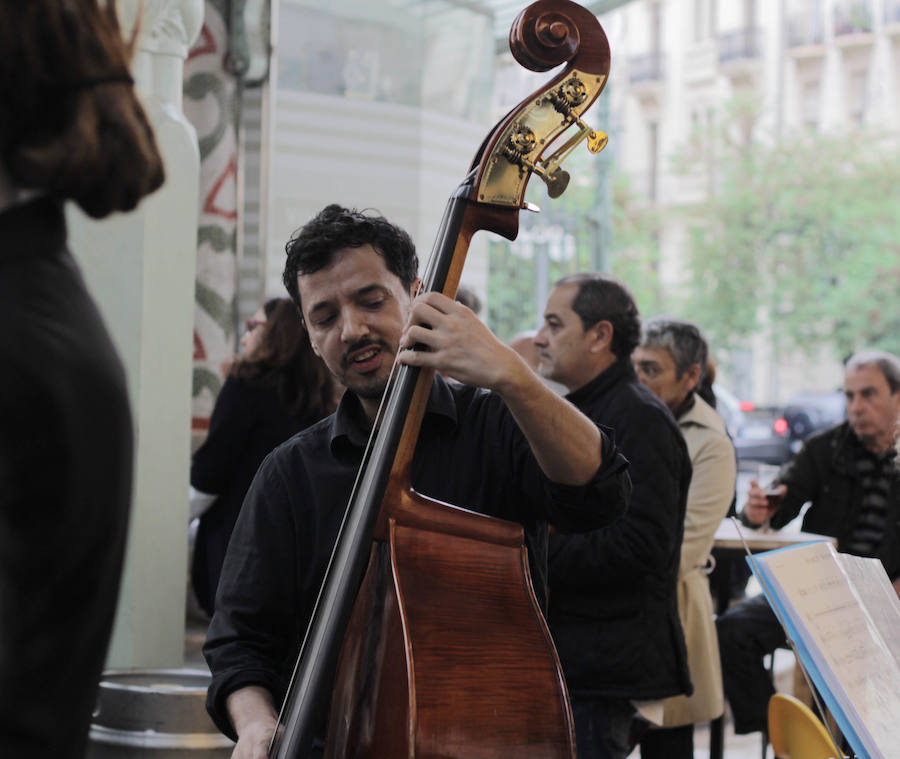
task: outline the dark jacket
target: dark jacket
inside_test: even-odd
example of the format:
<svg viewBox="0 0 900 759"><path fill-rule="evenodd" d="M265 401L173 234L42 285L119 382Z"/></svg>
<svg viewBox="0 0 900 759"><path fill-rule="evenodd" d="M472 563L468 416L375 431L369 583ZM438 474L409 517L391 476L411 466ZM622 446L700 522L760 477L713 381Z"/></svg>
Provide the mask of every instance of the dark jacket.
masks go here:
<svg viewBox="0 0 900 759"><path fill-rule="evenodd" d="M795 458L784 467L778 480L787 486L787 493L771 521L773 527L781 527L796 517L805 502L812 502L802 521L802 530L838 538L837 550L844 553L854 530L863 494L861 478L856 470L856 459L864 448L846 421L837 426L809 438ZM892 580L900 576L900 470L893 476L884 536L879 555L887 573Z"/></svg>
<svg viewBox="0 0 900 759"><path fill-rule="evenodd" d="M276 387L257 387L230 375L218 395L211 418L209 432L206 439L193 455L190 480L193 487L203 492L218 495L216 501L200 518L192 563L191 580L200 605L211 615L216 591L228 543L247 491L259 466L267 454L306 426L301 420L290 415L281 402Z"/></svg>
<svg viewBox="0 0 900 759"><path fill-rule="evenodd" d="M691 466L683 437L670 411L645 387L639 383L629 360L619 360L589 383L566 397L594 421L613 429L616 447L628 458L633 490L627 514L608 526L586 535L551 537L549 622L570 690L575 698L600 695L633 699L656 699L691 691L684 638L677 607L676 587Z"/></svg>

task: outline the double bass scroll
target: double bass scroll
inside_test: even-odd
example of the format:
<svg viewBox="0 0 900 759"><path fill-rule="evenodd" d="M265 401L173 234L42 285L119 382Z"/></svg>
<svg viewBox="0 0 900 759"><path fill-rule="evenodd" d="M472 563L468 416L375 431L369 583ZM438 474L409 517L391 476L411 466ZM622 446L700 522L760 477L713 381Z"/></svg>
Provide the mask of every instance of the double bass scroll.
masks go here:
<svg viewBox="0 0 900 759"><path fill-rule="evenodd" d="M574 736L570 707L555 649L533 593L521 526L434 501L415 492L410 483L411 463L434 372L401 365L394 373L378 415L301 651L269 752L272 759L305 759L320 720L319 707L333 694L325 756L331 759L397 757L575 759ZM488 133L463 181L449 200L423 283L424 289L454 297L471 237L481 229L515 240L527 182L534 173L546 183L551 197L559 196L569 181L561 161L584 140L593 153L605 146L606 136L585 124L582 117L604 88L610 64L609 44L596 16L570 0L538 0L520 13L510 31L510 48L518 63L537 72L568 64L546 85L516 106ZM565 132L575 132L554 153L544 155Z"/></svg>

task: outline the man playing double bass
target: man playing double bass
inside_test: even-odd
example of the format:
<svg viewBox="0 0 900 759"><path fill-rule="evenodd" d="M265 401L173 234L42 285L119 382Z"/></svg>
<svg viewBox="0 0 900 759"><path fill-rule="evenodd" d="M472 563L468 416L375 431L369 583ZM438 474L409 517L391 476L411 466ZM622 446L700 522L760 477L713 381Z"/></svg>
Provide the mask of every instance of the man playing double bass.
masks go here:
<svg viewBox="0 0 900 759"><path fill-rule="evenodd" d="M435 375L413 462L412 485L421 494L523 524L535 592L542 607L546 604L547 524L561 531L590 530L607 524L624 512L630 491L626 462L606 435L576 408L549 390L512 349L500 343L468 308L436 292L415 297L418 261L410 236L383 218L330 205L298 231L288 243L284 281L303 318L315 351L347 390L336 413L281 445L264 461L248 493L227 554L204 653L213 675L206 705L220 729L238 740L234 758L261 759L276 726L276 706L283 698L304 631L310 617L374 419L396 355L403 364L431 368L467 384L449 383Z"/></svg>

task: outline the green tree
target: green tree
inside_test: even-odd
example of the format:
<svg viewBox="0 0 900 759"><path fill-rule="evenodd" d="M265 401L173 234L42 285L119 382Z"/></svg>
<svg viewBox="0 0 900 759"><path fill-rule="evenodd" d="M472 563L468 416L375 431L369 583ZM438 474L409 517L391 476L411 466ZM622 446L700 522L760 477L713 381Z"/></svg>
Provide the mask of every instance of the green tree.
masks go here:
<svg viewBox="0 0 900 759"><path fill-rule="evenodd" d="M833 136L799 132L772 143L747 139L752 115L738 103L706 146L712 191L706 201L679 209L678 214L687 226L686 260L691 276L683 310L705 327L715 345L732 348L762 330L769 334L777 349L800 349L810 354L826 346L838 359L865 345L900 353L900 154L895 139L869 134ZM695 174L697 164L682 159L675 168L685 179ZM689 145L683 155L696 159Z"/></svg>
<svg viewBox="0 0 900 759"><path fill-rule="evenodd" d="M633 187L629 177L621 172L614 172L611 178L612 188L612 235L610 255L610 272L627 284L637 303L640 313L647 316L663 313L672 305L672 299L665 291L661 284L659 239L662 219L659 210L638 192Z"/></svg>
<svg viewBox="0 0 900 759"><path fill-rule="evenodd" d="M498 238L489 244L488 308L487 323L498 336L507 340L518 332L534 328L539 322L543 307L543 298L554 281L568 274L598 268L603 219L598 212L598 195L608 166L598 162L603 160L583 149L569 158L565 167L571 174L571 182L562 197L550 200L542 183L533 176L526 195L542 209L539 214L519 213L520 231L516 241L511 242Z"/></svg>
<svg viewBox="0 0 900 759"><path fill-rule="evenodd" d="M551 201L535 178L532 182L540 191L529 190L543 210L540 215L520 214L520 239L512 243L499 239L491 242L489 251L488 310L487 323L502 338L507 339L518 332L535 327L540 320L542 291L559 278L576 272L607 269L626 283L632 291L642 313L653 314L661 312L669 301L660 286L659 269L659 243L660 216L650 203L632 188L626 175L614 170L608 161L583 151L573 155L567 167L573 178L564 195Z"/></svg>

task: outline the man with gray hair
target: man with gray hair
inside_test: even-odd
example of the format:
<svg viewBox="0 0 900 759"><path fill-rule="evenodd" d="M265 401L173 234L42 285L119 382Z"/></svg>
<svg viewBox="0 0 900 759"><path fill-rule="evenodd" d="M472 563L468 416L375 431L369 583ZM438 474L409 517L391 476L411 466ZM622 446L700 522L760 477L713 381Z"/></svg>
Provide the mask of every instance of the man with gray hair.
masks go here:
<svg viewBox="0 0 900 759"><path fill-rule="evenodd" d="M853 355L846 364L844 388L848 420L808 439L795 458L783 467L767 497L759 482L752 481L742 518L749 525L760 525L769 517L773 527L780 528L797 516L804 503L811 502L802 522L803 530L837 538L839 552L879 558L900 596L900 472L894 463L900 415L900 358L884 351L867 350ZM736 604L717 620L725 693L731 705L736 734L765 730L767 703L774 690L762 662L763 656L786 644L785 635L763 595Z"/></svg>
<svg viewBox="0 0 900 759"><path fill-rule="evenodd" d="M641 759L693 759L693 723L707 722L722 715L724 707L722 680L708 575L708 565L716 531L734 499L736 475L736 458L724 421L700 395L700 388L706 385L709 369L708 346L699 328L687 321L658 317L644 323L640 343L631 356L639 380L667 405L674 415L686 442L693 472L689 487L678 578L678 611L684 630L693 694L670 697L663 704L662 729L649 729L641 739Z"/></svg>

